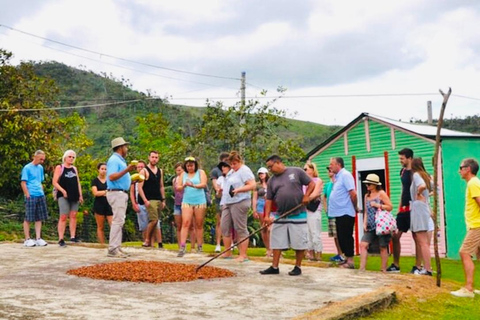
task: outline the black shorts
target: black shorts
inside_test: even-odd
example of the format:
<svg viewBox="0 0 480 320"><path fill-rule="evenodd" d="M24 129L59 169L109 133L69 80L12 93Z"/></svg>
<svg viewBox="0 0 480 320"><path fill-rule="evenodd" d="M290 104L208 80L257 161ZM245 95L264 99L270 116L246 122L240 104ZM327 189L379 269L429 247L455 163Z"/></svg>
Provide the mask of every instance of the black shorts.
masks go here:
<svg viewBox="0 0 480 320"><path fill-rule="evenodd" d="M111 207L107 202L106 206L105 204L98 204L94 205L94 213L103 216L112 216L113 214Z"/></svg>
<svg viewBox="0 0 480 320"><path fill-rule="evenodd" d="M410 228L410 211L406 211L402 212L398 212L396 218L398 231L399 230L403 232L407 232Z"/></svg>

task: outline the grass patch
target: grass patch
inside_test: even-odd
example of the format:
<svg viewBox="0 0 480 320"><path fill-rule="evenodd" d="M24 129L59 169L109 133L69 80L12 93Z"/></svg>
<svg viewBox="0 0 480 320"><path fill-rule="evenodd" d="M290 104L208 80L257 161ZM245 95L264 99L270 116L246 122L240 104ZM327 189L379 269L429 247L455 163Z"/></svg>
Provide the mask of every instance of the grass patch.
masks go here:
<svg viewBox="0 0 480 320"><path fill-rule="evenodd" d="M439 289L436 285L436 273L433 278L422 276L411 276L395 288L398 303L382 311L378 311L371 315L360 319L404 320L409 319L463 319L467 320L480 319L480 296L476 295L474 299L454 297L448 292L459 289L464 281L463 267L460 260L441 259L442 269L442 284ZM415 263L415 257L401 257L401 274L408 274ZM367 261L367 271L380 271L380 256L370 255ZM264 257L266 253L265 248L248 248L248 255L254 257ZM480 262L475 260L475 282L480 289ZM283 255L285 259L295 259L295 254L293 250L286 250ZM204 244L203 249L205 253L214 253L215 245ZM178 250L178 246L174 244L163 244L167 250ZM324 254L321 260L328 262L332 254ZM125 244L131 246L141 246L141 242ZM359 267L359 257L355 257L355 266ZM187 244L188 251L191 245ZM235 249L234 254L239 253ZM431 264L435 264L434 258Z"/></svg>

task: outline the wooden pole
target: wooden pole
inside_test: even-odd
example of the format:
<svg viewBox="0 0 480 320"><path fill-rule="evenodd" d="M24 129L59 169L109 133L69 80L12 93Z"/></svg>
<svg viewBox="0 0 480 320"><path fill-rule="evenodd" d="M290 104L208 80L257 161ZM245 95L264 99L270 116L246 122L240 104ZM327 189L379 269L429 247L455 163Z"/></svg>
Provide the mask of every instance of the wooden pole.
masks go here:
<svg viewBox="0 0 480 320"><path fill-rule="evenodd" d="M433 210L434 232L434 248L437 271L436 283L439 288L441 285L441 263L439 254L438 249L438 227L437 223L438 207L438 170L439 156L440 142L441 138L440 135L446 106L452 91L450 87L447 94L443 93L441 89L439 91L443 97L443 101L437 125L436 139L433 163L434 170L433 189L434 199Z"/></svg>

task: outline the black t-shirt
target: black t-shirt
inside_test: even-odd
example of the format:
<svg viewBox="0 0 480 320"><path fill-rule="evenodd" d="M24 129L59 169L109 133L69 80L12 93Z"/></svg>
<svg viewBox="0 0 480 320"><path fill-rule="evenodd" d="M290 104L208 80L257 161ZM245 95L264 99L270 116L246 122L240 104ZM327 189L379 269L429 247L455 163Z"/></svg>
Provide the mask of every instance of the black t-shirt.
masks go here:
<svg viewBox="0 0 480 320"><path fill-rule="evenodd" d="M401 206L409 206L410 204L411 199L410 188L412 181L412 174L411 170L408 170L404 168L402 168L400 172L400 174L402 185Z"/></svg>
<svg viewBox="0 0 480 320"><path fill-rule="evenodd" d="M100 209L109 206L106 196L96 196L94 200L94 212L98 213L101 212ZM91 187L95 186L96 187L98 191L102 191L107 190L107 183L102 183L98 177L96 177L96 178L92 180Z"/></svg>

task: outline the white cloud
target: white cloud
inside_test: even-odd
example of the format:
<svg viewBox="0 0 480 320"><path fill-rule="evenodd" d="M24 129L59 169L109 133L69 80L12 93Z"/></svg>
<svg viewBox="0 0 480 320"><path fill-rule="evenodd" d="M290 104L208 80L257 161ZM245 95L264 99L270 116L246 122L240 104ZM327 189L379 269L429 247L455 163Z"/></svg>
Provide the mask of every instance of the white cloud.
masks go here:
<svg viewBox="0 0 480 320"><path fill-rule="evenodd" d="M136 90L153 89L159 96L174 95L172 102L193 105L204 105L206 98L232 97L225 102L232 105L238 97L239 81L196 76L133 64L105 56L110 55L163 67L206 74L238 78L243 70L247 71L247 95L257 95L261 87L273 93L277 85L288 85L287 98L278 100L274 105L298 113L298 119L330 124L345 124L364 111L396 119L426 118L426 100L433 100L434 111L439 109L441 98L438 89L448 90L451 85L454 94L478 98L480 35L477 27L480 16L480 6L462 0L445 2L417 1L386 2L378 0L356 1L312 1L293 4L287 1L201 1L119 1L107 0L74 2L65 0L52 0L25 10L26 0L1 0L0 23L37 35L106 54L102 55L84 52L42 40L0 27L1 48L13 51L18 60L55 60L75 67L82 65L89 70L106 72L129 78ZM452 96L446 113L461 116L478 113L480 101ZM366 94L402 94L406 93L435 93L431 96L358 96ZM355 95L351 97L323 97L326 95Z"/></svg>

